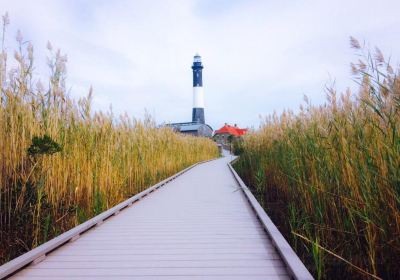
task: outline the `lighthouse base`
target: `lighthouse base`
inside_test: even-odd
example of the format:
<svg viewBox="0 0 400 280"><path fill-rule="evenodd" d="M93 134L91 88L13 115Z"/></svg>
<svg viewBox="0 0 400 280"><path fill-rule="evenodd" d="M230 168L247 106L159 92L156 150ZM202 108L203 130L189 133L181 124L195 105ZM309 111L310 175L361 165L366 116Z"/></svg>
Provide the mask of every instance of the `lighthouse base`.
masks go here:
<svg viewBox="0 0 400 280"><path fill-rule="evenodd" d="M205 124L204 109L205 108L193 108L192 115L192 122L198 123Z"/></svg>

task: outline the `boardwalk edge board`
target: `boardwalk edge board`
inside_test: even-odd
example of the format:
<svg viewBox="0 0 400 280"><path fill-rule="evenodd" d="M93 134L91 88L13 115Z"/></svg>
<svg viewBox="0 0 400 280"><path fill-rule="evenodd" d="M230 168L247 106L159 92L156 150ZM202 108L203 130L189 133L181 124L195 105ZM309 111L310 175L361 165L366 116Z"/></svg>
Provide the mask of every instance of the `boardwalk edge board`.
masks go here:
<svg viewBox="0 0 400 280"><path fill-rule="evenodd" d="M167 178L153 186L120 203L106 211L79 225L26 253L0 266L0 279L4 279L12 275L16 272L31 264L39 263L41 261L45 259L46 255L69 242L73 242L74 240L78 239L80 235L93 228L100 225L110 218L126 208L132 206L132 204L170 182L196 166L209 161L216 160L211 158L211 160L207 160L196 163Z"/></svg>
<svg viewBox="0 0 400 280"><path fill-rule="evenodd" d="M239 158L237 158L227 164L233 175L240 186L247 199L272 241L272 242L282 259L285 263L291 275L294 279L301 280L309 280L314 279L303 263L277 228L269 217L265 211L258 202L252 193L231 165Z"/></svg>

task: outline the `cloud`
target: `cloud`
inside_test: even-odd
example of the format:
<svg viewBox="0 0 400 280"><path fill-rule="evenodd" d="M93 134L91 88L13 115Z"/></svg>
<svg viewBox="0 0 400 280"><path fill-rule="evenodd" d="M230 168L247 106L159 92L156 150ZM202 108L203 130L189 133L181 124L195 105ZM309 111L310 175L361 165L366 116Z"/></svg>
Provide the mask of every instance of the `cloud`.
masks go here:
<svg viewBox="0 0 400 280"><path fill-rule="evenodd" d="M72 89L72 95L78 97L86 94L91 84L94 89L94 106L98 109L107 109L112 102L115 113L127 112L134 116L142 116L145 108L155 115L158 122L190 120L192 91L191 70L192 57L197 51L203 56L206 111L206 119L216 129L225 122L236 123L243 126L259 126L259 114L264 115L287 108L297 109L306 93L314 104L322 103L325 97L324 85L334 78L340 91L352 84L348 64L355 58L347 43L350 35L379 46L397 62L400 56L399 18L396 14L400 3L394 0L381 1L379 5L372 1L283 1L206 0L202 1L56 1L45 0L31 1L16 0L12 1L0 0L0 5L3 11L9 10L12 22L10 35L21 29L25 38L33 42L37 56L37 72L43 75L47 72L45 65L45 46L48 40L68 54L68 84Z"/></svg>

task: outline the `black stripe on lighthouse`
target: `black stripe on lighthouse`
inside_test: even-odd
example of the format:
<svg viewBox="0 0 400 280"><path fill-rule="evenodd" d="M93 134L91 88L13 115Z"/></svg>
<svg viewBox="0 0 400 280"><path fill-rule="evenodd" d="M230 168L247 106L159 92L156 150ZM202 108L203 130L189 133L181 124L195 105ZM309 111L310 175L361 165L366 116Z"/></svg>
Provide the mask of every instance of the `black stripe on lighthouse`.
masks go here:
<svg viewBox="0 0 400 280"><path fill-rule="evenodd" d="M193 87L201 87L203 86L202 79L202 71L203 65L202 67L200 63L200 66L196 66L194 65L192 66L193 72Z"/></svg>

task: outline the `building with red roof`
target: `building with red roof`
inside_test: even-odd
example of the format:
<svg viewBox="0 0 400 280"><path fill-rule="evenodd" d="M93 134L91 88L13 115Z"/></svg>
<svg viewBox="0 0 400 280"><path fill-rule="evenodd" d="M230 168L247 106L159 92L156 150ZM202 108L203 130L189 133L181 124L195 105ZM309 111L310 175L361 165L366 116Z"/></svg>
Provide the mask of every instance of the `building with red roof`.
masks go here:
<svg viewBox="0 0 400 280"><path fill-rule="evenodd" d="M239 138L245 134L247 134L246 133L248 129L244 129L240 128L235 124L234 126L228 125L230 124L225 123L225 125L221 128L215 131L213 137L216 142L222 144L228 144L231 140L233 138Z"/></svg>

